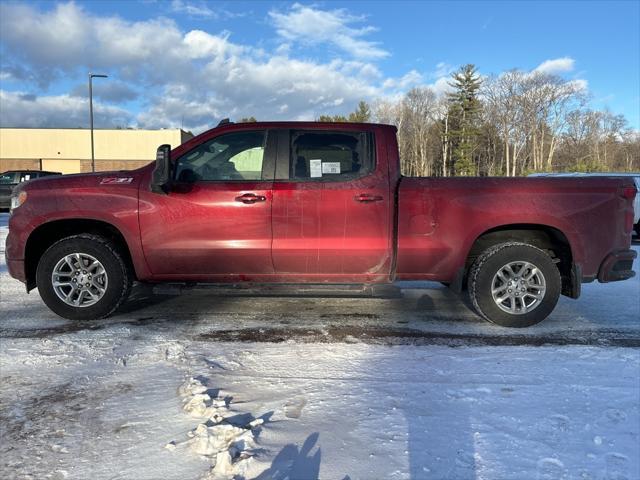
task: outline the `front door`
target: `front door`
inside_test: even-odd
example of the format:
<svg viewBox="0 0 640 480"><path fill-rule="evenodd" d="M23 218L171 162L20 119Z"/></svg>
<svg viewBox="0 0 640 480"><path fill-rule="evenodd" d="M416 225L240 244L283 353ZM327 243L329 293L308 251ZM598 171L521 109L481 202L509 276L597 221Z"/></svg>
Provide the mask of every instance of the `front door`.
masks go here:
<svg viewBox="0 0 640 480"><path fill-rule="evenodd" d="M376 149L374 132L361 129L349 130L345 126L345 130L288 130L283 140L281 131L278 152L278 166L273 188L273 244L272 253L275 272L292 281L353 283L388 281L392 264L392 213L393 199L390 193L386 162L376 162Z"/></svg>
<svg viewBox="0 0 640 480"><path fill-rule="evenodd" d="M143 250L150 269L154 275L169 277L193 276L195 280L211 279L221 281L248 278L257 279L274 271L271 256L272 229L271 223L272 181L274 168L275 146L267 130L246 130L223 134L209 139L174 159L176 183L168 195L160 195L145 191L140 193L140 224Z"/></svg>

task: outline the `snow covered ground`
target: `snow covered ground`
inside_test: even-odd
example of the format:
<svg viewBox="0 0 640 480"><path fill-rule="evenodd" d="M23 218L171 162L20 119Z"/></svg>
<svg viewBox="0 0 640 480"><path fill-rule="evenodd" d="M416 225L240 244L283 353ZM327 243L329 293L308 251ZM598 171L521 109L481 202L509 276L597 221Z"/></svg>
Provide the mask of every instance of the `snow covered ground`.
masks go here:
<svg viewBox="0 0 640 480"><path fill-rule="evenodd" d="M42 305L36 291L26 296L21 285L8 277L3 258L0 262L0 478L149 479L410 479L640 479L640 284L638 280L606 285L586 285L580 301L562 299L557 312L539 326L516 332L485 324L447 290L433 284L403 292L403 299L265 297L231 296L196 290L180 296L152 296L147 288L137 289L134 299L113 319L78 324L57 318ZM0 249L4 248L6 217L0 216Z"/></svg>

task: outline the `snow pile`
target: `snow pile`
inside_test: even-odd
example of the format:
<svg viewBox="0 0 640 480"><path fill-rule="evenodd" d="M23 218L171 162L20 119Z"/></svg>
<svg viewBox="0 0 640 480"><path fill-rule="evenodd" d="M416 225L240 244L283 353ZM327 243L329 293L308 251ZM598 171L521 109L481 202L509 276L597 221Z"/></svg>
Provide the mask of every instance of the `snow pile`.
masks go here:
<svg viewBox="0 0 640 480"><path fill-rule="evenodd" d="M178 390L183 402L183 410L191 416L203 419L194 429L187 433L188 439L182 442L172 441L165 446L172 451L178 447L185 446L194 453L204 457L212 463L212 467L203 480L221 480L244 474L248 471L250 462L255 454L258 429L265 421L260 417L239 425L237 422L232 422L232 417L242 417L235 414L230 408L230 397L220 398L218 393L214 396L201 377L191 377Z"/></svg>
<svg viewBox="0 0 640 480"><path fill-rule="evenodd" d="M179 389L179 393L183 399L184 404L183 408L190 416L198 417L215 418L216 422L222 419L218 413L218 409L226 409L227 405L224 399L213 398L207 393L208 389L199 378L189 378Z"/></svg>

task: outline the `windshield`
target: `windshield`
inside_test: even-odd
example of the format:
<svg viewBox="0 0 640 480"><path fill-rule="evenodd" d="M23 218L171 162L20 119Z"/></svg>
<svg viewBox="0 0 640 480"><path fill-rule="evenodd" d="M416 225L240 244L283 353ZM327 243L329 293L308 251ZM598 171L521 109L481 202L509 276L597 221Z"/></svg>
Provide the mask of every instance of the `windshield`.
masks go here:
<svg viewBox="0 0 640 480"><path fill-rule="evenodd" d="M16 180L16 173L14 172L8 172L0 174L0 185L4 185L17 183Z"/></svg>

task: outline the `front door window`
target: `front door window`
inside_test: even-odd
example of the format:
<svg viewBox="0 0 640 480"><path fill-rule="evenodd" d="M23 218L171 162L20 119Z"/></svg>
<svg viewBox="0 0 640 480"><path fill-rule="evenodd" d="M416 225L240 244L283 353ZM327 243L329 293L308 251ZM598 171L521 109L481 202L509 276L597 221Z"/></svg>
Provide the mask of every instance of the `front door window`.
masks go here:
<svg viewBox="0 0 640 480"><path fill-rule="evenodd" d="M261 180L265 146L265 131L249 131L222 135L200 145L178 159L176 169L176 177L178 181L190 182L201 181Z"/></svg>

